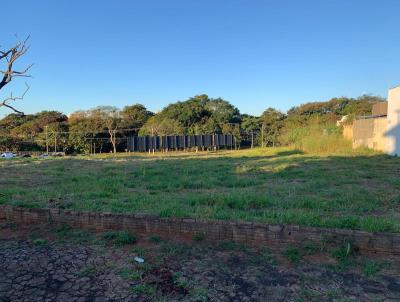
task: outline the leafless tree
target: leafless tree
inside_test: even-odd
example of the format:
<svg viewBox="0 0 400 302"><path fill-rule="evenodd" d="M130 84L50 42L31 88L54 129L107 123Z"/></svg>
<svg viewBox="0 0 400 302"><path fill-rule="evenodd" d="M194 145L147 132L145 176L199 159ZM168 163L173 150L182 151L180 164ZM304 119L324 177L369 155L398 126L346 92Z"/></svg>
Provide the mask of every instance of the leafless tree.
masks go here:
<svg viewBox="0 0 400 302"><path fill-rule="evenodd" d="M116 153L116 135L117 129L112 129L108 128L109 133L110 137L110 141L112 145L113 149L113 153Z"/></svg>
<svg viewBox="0 0 400 302"><path fill-rule="evenodd" d="M26 54L29 49L29 45L27 43L29 39L29 35L25 40L17 43L9 49L2 50L0 45L0 66L5 65L5 70L1 70L0 83L0 90L4 88L8 84L16 77L31 77L28 73L29 69L33 66L33 64L29 65L23 70L15 70L15 62L24 55ZM22 100L29 89L29 86L25 83L26 87L25 91L19 96L14 96L11 92L10 96L0 100L0 107L6 107L20 114L24 113L16 109L12 103L17 100Z"/></svg>
<svg viewBox="0 0 400 302"><path fill-rule="evenodd" d="M106 119L106 123L107 127L110 137L110 141L112 145L113 149L113 153L116 153L116 134L121 123L121 115L119 110L114 110L110 112L109 113Z"/></svg>

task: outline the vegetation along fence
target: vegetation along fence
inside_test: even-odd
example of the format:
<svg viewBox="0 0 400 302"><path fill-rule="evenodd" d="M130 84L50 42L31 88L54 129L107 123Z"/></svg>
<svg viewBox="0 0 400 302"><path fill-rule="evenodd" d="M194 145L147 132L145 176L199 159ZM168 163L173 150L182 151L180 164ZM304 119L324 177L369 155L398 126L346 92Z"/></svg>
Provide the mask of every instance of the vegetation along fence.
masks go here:
<svg viewBox="0 0 400 302"><path fill-rule="evenodd" d="M205 149L236 148L236 138L231 134L215 134L213 135L182 135L160 136L146 136L142 137L138 136L134 136L128 137L127 149L132 152L136 151L140 152L155 151L180 150L193 149Z"/></svg>

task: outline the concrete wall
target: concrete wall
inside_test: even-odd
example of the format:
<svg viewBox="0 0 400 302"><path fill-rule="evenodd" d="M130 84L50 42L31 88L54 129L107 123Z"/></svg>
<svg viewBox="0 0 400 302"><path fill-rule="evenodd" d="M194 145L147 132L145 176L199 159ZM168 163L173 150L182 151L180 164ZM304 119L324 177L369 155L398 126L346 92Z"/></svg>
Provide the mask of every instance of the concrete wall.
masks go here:
<svg viewBox="0 0 400 302"><path fill-rule="evenodd" d="M400 86L390 89L388 93L388 101L380 103L374 105L373 110L373 115L378 115L375 117L355 120L350 131L346 125L343 129L343 136L348 139L352 136L353 148L364 146L376 150L384 152L391 155L400 155ZM387 112L387 116L383 115Z"/></svg>
<svg viewBox="0 0 400 302"><path fill-rule="evenodd" d="M350 125L343 125L343 137L348 140L353 140L353 126L352 124Z"/></svg>
<svg viewBox="0 0 400 302"><path fill-rule="evenodd" d="M386 152L391 155L400 155L400 86L394 88L389 90L388 97L388 116L387 114L388 121L387 130L385 134L387 141L386 148Z"/></svg>
<svg viewBox="0 0 400 302"><path fill-rule="evenodd" d="M385 152L387 147L387 138L386 136L388 121L386 117L380 117L376 118L372 118L355 120L353 124L353 148L357 148L363 146L376 150Z"/></svg>
<svg viewBox="0 0 400 302"><path fill-rule="evenodd" d="M380 102L375 104L374 104L372 108L372 115L375 116L380 116L387 115L388 103L389 102Z"/></svg>
<svg viewBox="0 0 400 302"><path fill-rule="evenodd" d="M134 214L119 214L95 212L78 212L69 210L53 209L30 209L5 205L0 205L0 220L32 225L52 223L65 224L75 227L91 229L102 231L107 230L124 230L140 235L158 235L164 238L188 240L192 240L194 234L203 234L206 241L218 242L222 240L226 240L258 246L267 246L272 248L281 249L291 245L299 245L307 241L322 243L336 248L346 241L351 242L361 253L372 253L400 255L400 235L388 233L373 233L362 231L310 227L291 225L275 225L258 223L181 218L161 218L157 216Z"/></svg>

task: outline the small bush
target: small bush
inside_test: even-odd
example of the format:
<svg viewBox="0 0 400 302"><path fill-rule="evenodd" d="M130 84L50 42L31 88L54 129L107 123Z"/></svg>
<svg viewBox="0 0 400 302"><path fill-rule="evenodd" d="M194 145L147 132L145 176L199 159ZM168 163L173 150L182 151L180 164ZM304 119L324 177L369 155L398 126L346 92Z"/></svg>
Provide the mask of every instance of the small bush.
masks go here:
<svg viewBox="0 0 400 302"><path fill-rule="evenodd" d="M148 239L150 242L157 243L161 242L161 238L159 236L153 235L151 237L150 235Z"/></svg>
<svg viewBox="0 0 400 302"><path fill-rule="evenodd" d="M349 258L353 253L353 248L351 243L349 242L344 243L341 247L337 249L332 252L332 256L334 256L337 260L342 261L343 261Z"/></svg>
<svg viewBox="0 0 400 302"><path fill-rule="evenodd" d="M208 291L206 288L200 287L195 287L195 288L191 290L190 295L194 301L202 302L209 301L208 296Z"/></svg>
<svg viewBox="0 0 400 302"><path fill-rule="evenodd" d="M337 249L332 252L332 256L336 258L338 262L338 269L341 270L345 270L349 268L353 263L351 257L354 253L354 249L351 243L352 242L346 242L341 246Z"/></svg>
<svg viewBox="0 0 400 302"><path fill-rule="evenodd" d="M288 258L290 262L295 263L301 262L300 261L301 257L298 249L294 247L289 247L284 251L284 255Z"/></svg>
<svg viewBox="0 0 400 302"><path fill-rule="evenodd" d="M257 264L262 265L276 265L277 263L277 262L273 254L270 250L266 248L262 248L256 256L253 261Z"/></svg>
<svg viewBox="0 0 400 302"><path fill-rule="evenodd" d="M34 240L33 239L33 244L36 246L42 246L47 244L48 242L47 240L39 238L38 238Z"/></svg>
<svg viewBox="0 0 400 302"><path fill-rule="evenodd" d="M127 280L132 281L142 280L143 278L143 272L128 268L125 268L120 271L121 278L122 277Z"/></svg>
<svg viewBox="0 0 400 302"><path fill-rule="evenodd" d="M63 237L68 237L72 231L72 228L68 225L64 224L56 227L55 231L58 237L65 238Z"/></svg>
<svg viewBox="0 0 400 302"><path fill-rule="evenodd" d="M185 289L188 287L189 283L186 277L185 278L181 272L174 272L172 276L173 281L176 286L180 288Z"/></svg>
<svg viewBox="0 0 400 302"><path fill-rule="evenodd" d="M154 286L147 284L139 284L132 287L132 291L137 294L139 294L153 296L156 294L156 289Z"/></svg>
<svg viewBox="0 0 400 302"><path fill-rule="evenodd" d="M134 235L128 232L124 231L111 231L104 233L102 237L103 239L104 240L114 245L119 246L135 243L137 239Z"/></svg>
<svg viewBox="0 0 400 302"><path fill-rule="evenodd" d="M136 246L134 246L131 251L137 255L141 257L147 256L146 255L148 251L147 249L142 247Z"/></svg>
<svg viewBox="0 0 400 302"><path fill-rule="evenodd" d="M83 268L75 274L80 277L85 277L95 275L97 272L96 268L92 266L88 266Z"/></svg>
<svg viewBox="0 0 400 302"><path fill-rule="evenodd" d="M193 235L192 239L195 241L199 242L204 240L205 239L205 235L202 233L197 233Z"/></svg>
<svg viewBox="0 0 400 302"><path fill-rule="evenodd" d="M363 273L366 277L371 278L372 278L382 269L390 267L390 262L383 261L381 262L372 261L368 261L364 263L363 268Z"/></svg>
<svg viewBox="0 0 400 302"><path fill-rule="evenodd" d="M222 250L236 250L245 251L247 250L246 246L242 243L237 243L232 241L226 240L219 242L218 248Z"/></svg>
<svg viewBox="0 0 400 302"><path fill-rule="evenodd" d="M312 255L317 253L324 252L326 249L326 247L322 244L310 241L306 241L302 244L301 248L304 254L308 255Z"/></svg>
<svg viewBox="0 0 400 302"><path fill-rule="evenodd" d="M191 249L188 245L181 243L164 242L161 246L160 252L164 255L170 257L184 257L188 255Z"/></svg>
<svg viewBox="0 0 400 302"><path fill-rule="evenodd" d="M363 274L367 277L373 277L380 269L379 265L376 264L378 263L372 262L367 262L363 267Z"/></svg>

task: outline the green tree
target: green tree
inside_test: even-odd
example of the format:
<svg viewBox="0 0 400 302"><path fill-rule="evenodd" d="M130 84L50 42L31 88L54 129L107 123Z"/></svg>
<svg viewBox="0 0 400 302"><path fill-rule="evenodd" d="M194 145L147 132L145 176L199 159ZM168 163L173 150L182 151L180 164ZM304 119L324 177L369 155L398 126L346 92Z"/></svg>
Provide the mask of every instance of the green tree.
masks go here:
<svg viewBox="0 0 400 302"><path fill-rule="evenodd" d="M248 138L249 141L251 141L251 146L261 145L261 138L260 131L262 128L262 123L260 117L250 115L246 114L242 114L241 117L242 122L241 123L241 129Z"/></svg>
<svg viewBox="0 0 400 302"><path fill-rule="evenodd" d="M141 104L133 104L135 105L126 106L122 109L121 113L122 121L122 127L126 128L127 129L138 129L142 127L147 121L147 120L155 114L147 110L146 107ZM134 132L137 133L138 131Z"/></svg>
<svg viewBox="0 0 400 302"><path fill-rule="evenodd" d="M105 124L104 120L99 112L94 110L90 110L86 111L78 111L71 114L69 118L69 130L70 130L68 142L71 151L82 153L89 153L92 148L93 148L92 143L100 149L100 153L103 150L104 143L107 139L107 136L105 132Z"/></svg>
<svg viewBox="0 0 400 302"><path fill-rule="evenodd" d="M156 113L156 115L148 119L144 126L139 130L139 135L143 136L148 135L154 136L175 135L180 135L184 134L184 129L181 124L177 121L169 118L164 118L160 119L160 118Z"/></svg>
<svg viewBox="0 0 400 302"><path fill-rule="evenodd" d="M262 126L262 130L261 137L262 135L262 140L261 144L268 146L275 146L278 142L279 135L281 134L281 130L283 127L283 123L285 118L285 114L273 108L267 108L263 113L260 118Z"/></svg>
<svg viewBox="0 0 400 302"><path fill-rule="evenodd" d="M240 115L239 110L228 102L220 98L213 99L204 94L192 97L185 101L171 104L167 106L160 112L155 115L145 123L141 132L148 134L155 133L174 134L171 132L182 134L191 134L222 133L223 125L233 123L240 123Z"/></svg>

